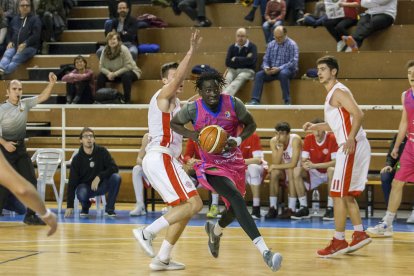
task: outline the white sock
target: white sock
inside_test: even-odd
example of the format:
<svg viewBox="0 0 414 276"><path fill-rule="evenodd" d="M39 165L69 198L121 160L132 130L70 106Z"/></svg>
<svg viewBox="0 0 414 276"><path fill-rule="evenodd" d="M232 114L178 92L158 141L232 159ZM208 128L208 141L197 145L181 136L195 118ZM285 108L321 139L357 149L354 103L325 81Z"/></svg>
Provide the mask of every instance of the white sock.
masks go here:
<svg viewBox="0 0 414 276"><path fill-rule="evenodd" d="M292 210L294 213L296 209L296 204L297 198L295 197L288 197L288 208Z"/></svg>
<svg viewBox="0 0 414 276"><path fill-rule="evenodd" d="M263 253L265 250L269 250L269 249L266 244L262 236L260 236L256 238L253 241L253 242L256 247L260 252L263 257Z"/></svg>
<svg viewBox="0 0 414 276"><path fill-rule="evenodd" d="M361 224L357 225L352 226L354 227L354 231L363 232L364 230L363 225Z"/></svg>
<svg viewBox="0 0 414 276"><path fill-rule="evenodd" d="M138 165L137 165L133 168L132 173L132 178L133 186L136 198L137 204L137 208L138 206L138 204L143 204L144 200L143 195L143 188L144 186L142 176L143 178L143 171L142 166Z"/></svg>
<svg viewBox="0 0 414 276"><path fill-rule="evenodd" d="M393 212L386 211L386 216L385 214L384 220L388 226L391 226L395 217L396 213L391 213Z"/></svg>
<svg viewBox="0 0 414 276"><path fill-rule="evenodd" d="M153 234L157 234L159 232L163 229L169 226L169 225L168 221L163 217L165 216L162 216L156 220L144 229L147 231Z"/></svg>
<svg viewBox="0 0 414 276"><path fill-rule="evenodd" d="M213 231L216 236L220 236L222 233L223 228L217 223L219 222L217 222L214 227Z"/></svg>
<svg viewBox="0 0 414 276"><path fill-rule="evenodd" d="M299 197L300 206L306 207L308 206L307 202L307 198L306 195L302 197Z"/></svg>
<svg viewBox="0 0 414 276"><path fill-rule="evenodd" d="M260 206L260 198L253 198L253 206L257 207Z"/></svg>
<svg viewBox="0 0 414 276"><path fill-rule="evenodd" d="M327 205L328 207L332 207L332 209L334 205L333 198L329 196L328 197L328 201Z"/></svg>
<svg viewBox="0 0 414 276"><path fill-rule="evenodd" d="M219 196L218 194L214 194L213 192L212 197L212 205L218 205L219 201Z"/></svg>
<svg viewBox="0 0 414 276"><path fill-rule="evenodd" d="M171 252L174 246L175 245L171 245L167 240L163 240L162 244L158 253L158 257L161 261L165 262L169 262L169 261L171 257Z"/></svg>
<svg viewBox="0 0 414 276"><path fill-rule="evenodd" d="M277 206L277 197L270 196L269 198L270 204L269 208L270 207L274 207L276 210Z"/></svg>
<svg viewBox="0 0 414 276"><path fill-rule="evenodd" d="M334 234L334 238L338 239L339 240L344 240L345 238L345 232L339 232L335 231Z"/></svg>

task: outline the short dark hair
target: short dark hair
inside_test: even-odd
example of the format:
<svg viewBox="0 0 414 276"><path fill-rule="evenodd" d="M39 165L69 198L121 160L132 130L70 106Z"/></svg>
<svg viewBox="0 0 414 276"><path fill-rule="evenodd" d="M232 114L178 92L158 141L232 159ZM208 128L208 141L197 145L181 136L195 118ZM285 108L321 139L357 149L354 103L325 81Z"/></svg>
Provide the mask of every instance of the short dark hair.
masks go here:
<svg viewBox="0 0 414 276"><path fill-rule="evenodd" d="M282 131L287 131L285 132L290 133L291 128L290 127L289 123L287 122L280 122L276 124L275 129L275 130L279 132Z"/></svg>
<svg viewBox="0 0 414 276"><path fill-rule="evenodd" d="M125 3L128 9L130 8L127 1L125 0L120 0L119 2L118 0L117 7L118 7L120 3Z"/></svg>
<svg viewBox="0 0 414 276"><path fill-rule="evenodd" d="M201 90L202 88L202 86L205 81L214 80L217 84L218 85L220 90L225 86L226 82L223 76L219 72L213 71L209 71L211 72L205 72L201 73L199 77L196 79L195 86L197 90Z"/></svg>
<svg viewBox="0 0 414 276"><path fill-rule="evenodd" d="M314 124L323 123L324 121L324 120L320 118L315 118L310 122Z"/></svg>
<svg viewBox="0 0 414 276"><path fill-rule="evenodd" d="M414 60L409 60L407 63L407 67L406 65L407 69L414 66Z"/></svg>
<svg viewBox="0 0 414 276"><path fill-rule="evenodd" d="M81 55L79 55L74 58L74 62L73 62L74 64L74 66L77 60L81 60L85 63L85 67L87 66L87 62L86 58Z"/></svg>
<svg viewBox="0 0 414 276"><path fill-rule="evenodd" d="M177 62L171 62L169 63L163 64L161 67L161 78L166 78L169 70L172 69L177 69L179 65L179 63Z"/></svg>
<svg viewBox="0 0 414 276"><path fill-rule="evenodd" d="M81 132L79 138L82 139L84 133L89 132L90 132L94 135L92 136L95 136L94 132L91 128L87 127L84 127Z"/></svg>
<svg viewBox="0 0 414 276"><path fill-rule="evenodd" d="M337 76L339 72L339 67L337 59L333 56L324 56L320 58L316 61L317 65L324 64L326 64L330 70L336 69L337 71L336 75L334 76Z"/></svg>

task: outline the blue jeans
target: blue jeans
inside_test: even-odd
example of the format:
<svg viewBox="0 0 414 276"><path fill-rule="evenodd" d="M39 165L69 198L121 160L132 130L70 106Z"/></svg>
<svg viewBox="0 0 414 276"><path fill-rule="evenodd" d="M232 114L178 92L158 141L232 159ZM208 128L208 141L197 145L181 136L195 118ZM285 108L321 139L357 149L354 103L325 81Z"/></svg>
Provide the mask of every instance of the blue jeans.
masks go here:
<svg viewBox="0 0 414 276"><path fill-rule="evenodd" d="M327 16L325 15L322 16L318 18L312 15L306 15L308 16L304 16L304 25L309 26L317 27L318 26L323 26L325 21L327 20Z"/></svg>
<svg viewBox="0 0 414 276"><path fill-rule="evenodd" d="M19 65L25 62L31 58L36 54L37 50L36 48L31 47L27 47L17 54L17 52L15 48L11 48L6 50L0 62L0 68L3 69L5 74L10 74L16 70Z"/></svg>
<svg viewBox="0 0 414 276"><path fill-rule="evenodd" d="M385 172L380 174L381 180L381 185L384 195L385 202L388 207L389 198L392 186L393 185L391 185L395 175L395 170L394 170L390 172Z"/></svg>
<svg viewBox="0 0 414 276"><path fill-rule="evenodd" d="M267 82L275 80L279 80L281 86L283 99L285 103L290 103L290 79L295 76L295 72L292 72L288 69L283 69L278 73L274 75L268 75L262 70L256 73L254 85L253 87L252 98L257 101L260 102L261 97L263 89L264 82Z"/></svg>
<svg viewBox="0 0 414 276"><path fill-rule="evenodd" d="M107 179L105 179L99 183L98 188L95 192L91 190L91 185L83 183L78 185L76 192L77 197L82 206L83 209L89 209L91 204L89 199L93 197L108 194L107 199L106 212L115 210L115 204L116 200L119 190L121 182L121 178L118 173L114 173Z"/></svg>
<svg viewBox="0 0 414 276"><path fill-rule="evenodd" d="M260 4L260 11L263 18L265 13L267 2L267 0L254 0L253 3L253 7L259 7Z"/></svg>
<svg viewBox="0 0 414 276"><path fill-rule="evenodd" d="M26 208L14 195L10 193L5 203L4 208L10 211L13 211L20 215L22 215L26 213Z"/></svg>
<svg viewBox="0 0 414 276"><path fill-rule="evenodd" d="M268 21L264 22L262 26L265 37L266 44L267 43L268 43L275 39L274 38L273 32L276 27L283 24L283 21L281 20L279 20L274 23L275 24L270 24Z"/></svg>

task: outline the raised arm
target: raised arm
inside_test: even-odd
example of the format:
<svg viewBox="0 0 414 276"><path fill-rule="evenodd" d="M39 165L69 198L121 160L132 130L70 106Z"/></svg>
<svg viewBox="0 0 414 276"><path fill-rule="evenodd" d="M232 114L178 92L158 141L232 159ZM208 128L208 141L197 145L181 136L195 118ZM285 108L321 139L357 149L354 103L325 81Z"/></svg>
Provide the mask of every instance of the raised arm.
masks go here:
<svg viewBox="0 0 414 276"><path fill-rule="evenodd" d="M49 98L53 88L57 80L57 78L55 74L51 72L49 74L49 82L45 89L44 89L38 97L38 103L41 103L45 101Z"/></svg>

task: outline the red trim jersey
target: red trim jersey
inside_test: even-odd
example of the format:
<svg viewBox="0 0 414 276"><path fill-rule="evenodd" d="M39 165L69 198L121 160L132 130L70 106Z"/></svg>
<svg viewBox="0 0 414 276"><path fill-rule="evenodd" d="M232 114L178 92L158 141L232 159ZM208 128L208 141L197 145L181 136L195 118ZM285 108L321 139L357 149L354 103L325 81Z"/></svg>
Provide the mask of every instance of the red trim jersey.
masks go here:
<svg viewBox="0 0 414 276"><path fill-rule="evenodd" d="M260 137L255 133L253 133L253 134L243 141L240 146L242 153L244 159L257 158L263 158L264 156L260 141Z"/></svg>
<svg viewBox="0 0 414 276"><path fill-rule="evenodd" d="M302 158L311 160L310 161L315 164L329 162L336 159L336 153L338 149L338 145L337 145L335 137L333 133L326 133L324 140L320 143L317 142L314 134L307 134L304 140L302 154ZM322 173L326 173L327 169L316 169Z"/></svg>

